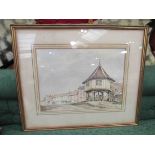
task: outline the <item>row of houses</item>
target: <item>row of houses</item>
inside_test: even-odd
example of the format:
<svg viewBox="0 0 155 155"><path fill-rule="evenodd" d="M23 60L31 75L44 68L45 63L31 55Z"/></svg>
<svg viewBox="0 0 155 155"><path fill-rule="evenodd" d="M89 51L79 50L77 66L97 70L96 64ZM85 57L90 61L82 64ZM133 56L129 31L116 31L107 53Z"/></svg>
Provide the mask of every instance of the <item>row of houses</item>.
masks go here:
<svg viewBox="0 0 155 155"><path fill-rule="evenodd" d="M79 87L78 90L70 91L66 93L57 94L45 96L42 102L45 105L49 105L53 104L51 105L58 104L72 104L84 102L86 99L86 94L83 87Z"/></svg>

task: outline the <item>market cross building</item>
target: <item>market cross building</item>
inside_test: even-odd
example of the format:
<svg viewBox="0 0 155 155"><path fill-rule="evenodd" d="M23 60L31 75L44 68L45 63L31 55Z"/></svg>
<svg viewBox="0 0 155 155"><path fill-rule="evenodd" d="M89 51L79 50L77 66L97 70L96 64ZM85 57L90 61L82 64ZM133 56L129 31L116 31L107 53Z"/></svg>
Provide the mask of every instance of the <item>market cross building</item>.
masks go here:
<svg viewBox="0 0 155 155"><path fill-rule="evenodd" d="M108 75L99 62L99 64L92 74L81 84L83 84L85 85L86 99L88 101L114 101L114 93L113 88L115 84L115 80Z"/></svg>

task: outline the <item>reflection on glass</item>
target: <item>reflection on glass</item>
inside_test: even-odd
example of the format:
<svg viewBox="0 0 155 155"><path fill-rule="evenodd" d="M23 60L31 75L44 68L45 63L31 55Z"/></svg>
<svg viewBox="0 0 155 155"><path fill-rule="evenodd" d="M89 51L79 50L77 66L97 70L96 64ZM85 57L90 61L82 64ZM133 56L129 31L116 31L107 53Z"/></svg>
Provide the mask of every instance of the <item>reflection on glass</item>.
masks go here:
<svg viewBox="0 0 155 155"><path fill-rule="evenodd" d="M126 54L128 52L124 50L125 51L121 51L121 54Z"/></svg>

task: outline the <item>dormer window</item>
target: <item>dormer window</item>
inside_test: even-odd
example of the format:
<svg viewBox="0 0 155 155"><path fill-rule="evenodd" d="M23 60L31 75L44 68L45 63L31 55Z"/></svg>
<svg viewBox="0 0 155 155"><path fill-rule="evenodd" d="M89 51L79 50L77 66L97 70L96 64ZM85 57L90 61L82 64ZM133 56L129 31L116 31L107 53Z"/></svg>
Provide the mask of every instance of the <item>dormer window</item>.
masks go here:
<svg viewBox="0 0 155 155"><path fill-rule="evenodd" d="M86 84L86 86L89 86L89 81L87 81Z"/></svg>
<svg viewBox="0 0 155 155"><path fill-rule="evenodd" d="M96 85L98 86L102 86L102 80L96 80Z"/></svg>

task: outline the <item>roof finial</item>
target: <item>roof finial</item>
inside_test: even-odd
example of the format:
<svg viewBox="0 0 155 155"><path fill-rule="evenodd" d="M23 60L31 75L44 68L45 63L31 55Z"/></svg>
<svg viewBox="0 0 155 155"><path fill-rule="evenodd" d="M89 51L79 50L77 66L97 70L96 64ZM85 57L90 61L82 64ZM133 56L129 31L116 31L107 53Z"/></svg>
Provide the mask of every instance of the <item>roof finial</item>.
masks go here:
<svg viewBox="0 0 155 155"><path fill-rule="evenodd" d="M96 60L98 60L98 66L101 66L101 58L98 58L97 56Z"/></svg>
<svg viewBox="0 0 155 155"><path fill-rule="evenodd" d="M99 57L98 61L99 59L99 66L101 66L101 59Z"/></svg>

